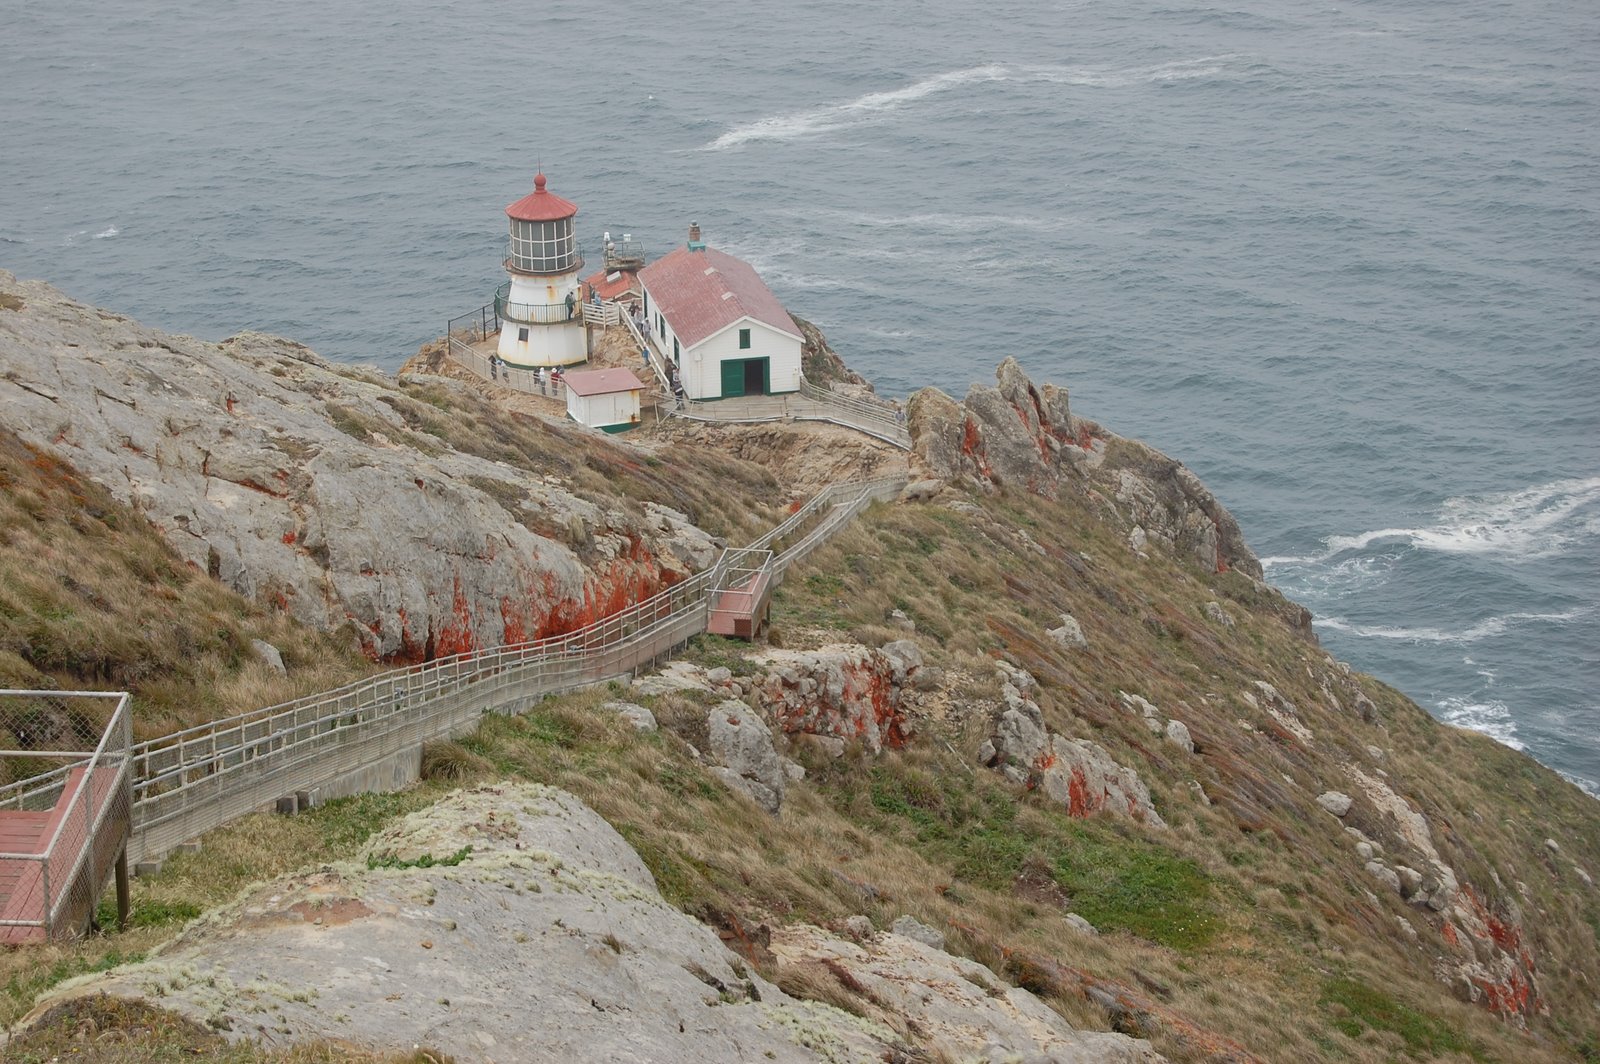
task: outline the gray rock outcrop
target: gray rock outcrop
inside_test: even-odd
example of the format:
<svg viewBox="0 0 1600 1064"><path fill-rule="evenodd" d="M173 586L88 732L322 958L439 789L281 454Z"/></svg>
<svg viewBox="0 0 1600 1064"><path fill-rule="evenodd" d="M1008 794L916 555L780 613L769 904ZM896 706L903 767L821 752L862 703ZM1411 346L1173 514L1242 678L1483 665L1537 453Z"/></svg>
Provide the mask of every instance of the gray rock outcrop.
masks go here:
<svg viewBox="0 0 1600 1064"><path fill-rule="evenodd" d="M1006 358L997 369L995 387L973 386L961 404L934 388L918 391L909 400L909 423L915 453L931 476L947 479L965 477L984 485L1015 485L1053 498L1067 480L1088 481L1116 500L1120 514L1130 532L1137 530L1142 542L1152 542L1211 571L1235 569L1259 581L1264 572L1245 542L1236 520L1185 466L1142 443L1119 436L1070 413L1067 391L1049 384L1036 387L1013 358Z"/></svg>
<svg viewBox="0 0 1600 1064"><path fill-rule="evenodd" d="M1342 818L1347 815L1352 805L1352 799L1344 793L1335 791L1329 791L1323 793L1316 799L1319 805L1334 816Z"/></svg>
<svg viewBox="0 0 1600 1064"><path fill-rule="evenodd" d="M859 644L836 644L809 651L769 650L748 660L763 672L753 682L753 690L761 705L773 716L779 729L787 735L807 734L843 742L858 741L871 753L903 746L912 734L912 725L905 713L905 691L918 682L924 670L922 651L912 640L895 640L878 649Z"/></svg>
<svg viewBox="0 0 1600 1064"><path fill-rule="evenodd" d="M890 931L894 934L915 940L934 949L944 950L945 946L945 937L942 932L908 915L902 915L891 924Z"/></svg>
<svg viewBox="0 0 1600 1064"><path fill-rule="evenodd" d="M728 785L747 794L767 812L775 814L779 811L788 781L782 760L773 746L773 734L758 713L742 702L727 700L710 710L707 717L709 740L709 756L716 765L713 772Z"/></svg>
<svg viewBox="0 0 1600 1064"><path fill-rule="evenodd" d="M601 710L615 713L620 718L626 721L640 732L653 732L657 730L657 723L653 714L648 708L634 703L620 702L608 702L601 705Z"/></svg>
<svg viewBox="0 0 1600 1064"><path fill-rule="evenodd" d="M246 596L280 607L303 623L328 630L347 625L372 657L388 660L419 660L561 632L592 619L599 604L633 600L708 563L716 544L681 514L656 505L637 516L581 498L564 486L558 469L546 477L458 449L428 428L447 417L376 370L333 365L294 341L247 333L218 344L163 333L68 299L48 286L0 272L0 291L20 307L0 314L0 421L30 444L58 456L147 517L184 559ZM439 390L464 387L440 378L428 378Z"/></svg>
<svg viewBox="0 0 1600 1064"><path fill-rule="evenodd" d="M1104 748L1090 740L1071 738L1049 731L1039 706L1007 678L1002 681L1003 707L993 721L993 732L981 750L980 759L1006 776L1013 783L1038 788L1074 817L1085 817L1101 811L1130 817L1155 827L1167 826L1153 806L1147 788L1134 769L1118 764ZM1003 668L1000 675L1010 677Z"/></svg>
<svg viewBox="0 0 1600 1064"><path fill-rule="evenodd" d="M867 1016L907 1024L927 1049L928 1059L996 1062L1033 1061L1069 1064L1157 1064L1164 1060L1147 1042L1116 1034L1075 1030L1063 1017L1026 990L1006 984L986 968L969 959L953 956L913 938L896 934L872 936L853 943L804 924L775 931L771 947L782 964L802 967L810 964L860 989Z"/></svg>
<svg viewBox="0 0 1600 1064"><path fill-rule="evenodd" d="M791 998L753 972L706 927L664 903L643 861L610 825L567 793L533 784L505 784L456 794L382 832L369 843L367 854L386 868L351 862L254 886L236 902L193 924L154 958L91 978L41 1003L41 1011L67 997L102 992L121 997L146 997L236 1039L254 1036L268 1023L278 1045L319 1039L381 1047L425 1045L461 1060L512 1062L638 1060L643 1046L651 1060L689 1062L776 1060L799 1064L818 1060L823 1046L843 1060L878 1059L894 1038L887 1029L828 1007ZM431 868L414 867L425 854L443 862Z"/></svg>

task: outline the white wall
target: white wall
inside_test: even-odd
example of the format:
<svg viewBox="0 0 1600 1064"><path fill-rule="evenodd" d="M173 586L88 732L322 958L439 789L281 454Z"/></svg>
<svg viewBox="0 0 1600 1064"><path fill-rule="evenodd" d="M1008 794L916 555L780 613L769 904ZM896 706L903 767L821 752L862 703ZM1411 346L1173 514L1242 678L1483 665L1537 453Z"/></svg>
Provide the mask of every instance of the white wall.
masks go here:
<svg viewBox="0 0 1600 1064"><path fill-rule="evenodd" d="M567 412L575 421L594 427L605 427L639 422L640 416L640 391L629 391L584 397L567 390Z"/></svg>
<svg viewBox="0 0 1600 1064"><path fill-rule="evenodd" d="M519 341L519 330L525 326L511 321L503 321L497 348L500 357L508 363L522 367L569 365L584 361L587 357L585 328L580 320L556 325L528 325L528 341ZM567 292L578 290L579 279L576 273L536 277L512 273L507 303L530 305L563 305Z"/></svg>
<svg viewBox="0 0 1600 1064"><path fill-rule="evenodd" d="M717 398L721 396L721 366L723 361L765 357L769 359L769 392L774 393L792 392L800 389L801 341L747 316L708 338L695 348L684 350L682 358L684 388L690 398ZM739 349L739 331L750 328L751 344L748 349ZM670 339L666 348L670 353Z"/></svg>

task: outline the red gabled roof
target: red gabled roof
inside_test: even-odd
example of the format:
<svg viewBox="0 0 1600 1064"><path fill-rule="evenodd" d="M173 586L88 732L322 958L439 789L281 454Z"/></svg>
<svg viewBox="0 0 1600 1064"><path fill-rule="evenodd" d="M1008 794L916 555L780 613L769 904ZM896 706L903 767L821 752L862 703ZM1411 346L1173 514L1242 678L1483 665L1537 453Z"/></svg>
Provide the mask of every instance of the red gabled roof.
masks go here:
<svg viewBox="0 0 1600 1064"><path fill-rule="evenodd" d="M694 345L740 319L750 317L799 339L802 334L780 302L748 263L712 248L694 251L682 246L640 271L639 279L650 295L652 308L665 316L679 340L686 346Z"/></svg>
<svg viewBox="0 0 1600 1064"><path fill-rule="evenodd" d="M629 391L641 390L644 386L631 371L621 368L565 372L563 379L568 391L583 397Z"/></svg>
<svg viewBox="0 0 1600 1064"><path fill-rule="evenodd" d="M540 172L534 177L535 191L507 207L506 212L510 218L525 221L550 221L575 216L579 208L569 201L546 191L546 177Z"/></svg>

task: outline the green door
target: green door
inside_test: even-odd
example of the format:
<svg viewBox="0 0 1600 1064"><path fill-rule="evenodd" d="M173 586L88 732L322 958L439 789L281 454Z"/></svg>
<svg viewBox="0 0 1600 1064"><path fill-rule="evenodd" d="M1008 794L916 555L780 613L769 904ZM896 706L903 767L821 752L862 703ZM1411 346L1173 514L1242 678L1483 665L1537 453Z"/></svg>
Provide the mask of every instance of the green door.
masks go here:
<svg viewBox="0 0 1600 1064"><path fill-rule="evenodd" d="M721 363L721 397L730 397L743 396L745 392L745 360L726 360Z"/></svg>

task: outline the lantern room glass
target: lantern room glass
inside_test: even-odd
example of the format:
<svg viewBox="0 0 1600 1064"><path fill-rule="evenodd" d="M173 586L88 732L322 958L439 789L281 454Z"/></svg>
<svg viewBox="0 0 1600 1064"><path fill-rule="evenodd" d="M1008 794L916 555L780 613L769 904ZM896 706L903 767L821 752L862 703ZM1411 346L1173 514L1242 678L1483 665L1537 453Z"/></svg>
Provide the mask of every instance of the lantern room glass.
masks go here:
<svg viewBox="0 0 1600 1064"><path fill-rule="evenodd" d="M507 264L511 268L529 273L548 274L571 272L579 267L577 248L572 220L568 218L549 221L526 221L513 219L510 225Z"/></svg>

